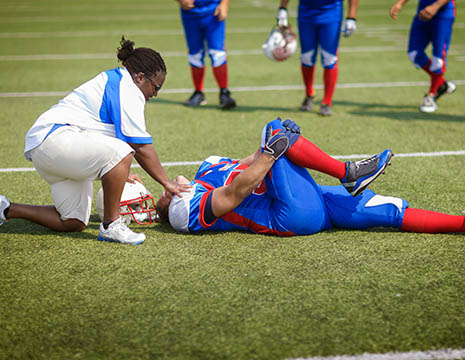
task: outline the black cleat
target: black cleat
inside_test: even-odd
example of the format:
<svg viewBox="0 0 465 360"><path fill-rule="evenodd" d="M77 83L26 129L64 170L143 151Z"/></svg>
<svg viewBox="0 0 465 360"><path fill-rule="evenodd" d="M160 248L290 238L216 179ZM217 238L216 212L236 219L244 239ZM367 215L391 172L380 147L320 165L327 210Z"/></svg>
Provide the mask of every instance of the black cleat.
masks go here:
<svg viewBox="0 0 465 360"><path fill-rule="evenodd" d="M306 97L303 101L299 109L301 111L309 111L311 110L313 106L313 102L315 97L313 96L306 96Z"/></svg>
<svg viewBox="0 0 465 360"><path fill-rule="evenodd" d="M219 98L220 108L225 109L231 109L235 107L236 107L236 103L234 99L230 96L230 92L228 89L224 88L223 87L220 91Z"/></svg>
<svg viewBox="0 0 465 360"><path fill-rule="evenodd" d="M438 89L434 97L436 101L443 95L445 94L449 94L453 93L456 89L456 85L453 82L449 81L445 81Z"/></svg>
<svg viewBox="0 0 465 360"><path fill-rule="evenodd" d="M323 116L331 116L332 114L332 107L330 105L326 104L322 104L320 108L320 110L319 114Z"/></svg>
<svg viewBox="0 0 465 360"><path fill-rule="evenodd" d="M205 96L203 92L196 90L190 97L187 101L184 102L185 107L186 106L195 107L206 105L207 103L205 99Z"/></svg>
<svg viewBox="0 0 465 360"><path fill-rule="evenodd" d="M393 155L394 155L390 149L387 149L379 154L375 155L368 159L364 159L356 162L348 161L346 164L347 171L346 175L341 181L342 184L351 195L356 196L362 192L372 182L382 173L383 173L387 165L390 165L390 161Z"/></svg>

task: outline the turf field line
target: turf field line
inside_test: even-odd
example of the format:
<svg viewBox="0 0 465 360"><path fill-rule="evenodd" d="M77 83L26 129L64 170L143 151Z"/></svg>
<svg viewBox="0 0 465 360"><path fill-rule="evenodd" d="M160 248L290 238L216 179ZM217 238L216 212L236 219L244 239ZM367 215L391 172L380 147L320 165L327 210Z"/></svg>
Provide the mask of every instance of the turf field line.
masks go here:
<svg viewBox="0 0 465 360"><path fill-rule="evenodd" d="M450 151L428 152L401 153L395 153L395 158L402 157L427 157L450 156L456 156L465 155L465 150L459 150L455 151ZM187 166L192 165L199 165L204 161L183 161L179 162L162 162L162 166L166 167ZM370 157L374 154L352 154L350 155L330 155L334 158L342 160L347 159L360 159ZM0 168L0 173L21 172L26 172L35 171L35 168L24 168ZM134 168L138 168L141 166L137 164L134 164L130 167Z"/></svg>
<svg viewBox="0 0 465 360"><path fill-rule="evenodd" d="M368 88L406 87L429 86L429 82L423 81L418 81L416 82L393 82L371 83L355 83L337 84L337 89ZM230 90L236 92L259 91L277 91L302 90L304 85L266 85L268 86L230 87ZM65 96L71 92L67 91L51 91L49 92L8 92L0 93L0 98L40 97L46 97ZM188 94L192 93L192 88L179 88L177 89L163 89L160 94ZM208 88L203 90L206 93L218 93L218 88ZM465 80L451 80L457 85L465 85ZM317 89L322 89L324 85L318 84L313 87Z"/></svg>
<svg viewBox="0 0 465 360"><path fill-rule="evenodd" d="M402 352L390 352L382 354L374 354L366 353L359 355L346 355L322 357L315 357L288 359L289 360L436 360L461 359L465 358L465 349L441 349L439 350L418 351Z"/></svg>

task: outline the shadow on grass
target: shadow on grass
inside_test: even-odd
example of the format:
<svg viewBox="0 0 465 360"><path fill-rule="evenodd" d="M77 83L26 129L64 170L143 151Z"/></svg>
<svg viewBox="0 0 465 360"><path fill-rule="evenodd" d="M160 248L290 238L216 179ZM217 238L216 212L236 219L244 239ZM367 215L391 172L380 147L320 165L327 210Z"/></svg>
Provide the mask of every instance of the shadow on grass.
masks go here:
<svg viewBox="0 0 465 360"><path fill-rule="evenodd" d="M461 115L441 114L441 105L436 113L421 113L418 106L397 104L393 105L382 103L366 103L347 101L333 101L334 107L341 106L358 107L358 109L348 111L349 114L362 117L383 117L391 120L393 119L405 121L419 120L451 122L465 122L465 116ZM270 111L283 112L303 113L298 108L298 101L294 106L290 107L276 106L249 106L239 105L233 109L223 111L240 113L245 112ZM166 99L157 99L152 101L154 103L176 105L184 107L183 101L177 101ZM217 104L208 104L197 108L189 108L193 110L212 110L216 111L220 110ZM308 113L313 115L318 116L319 107L320 101L315 102L316 108Z"/></svg>
<svg viewBox="0 0 465 360"><path fill-rule="evenodd" d="M291 112L299 112L297 104L293 107L264 106L249 106L239 105L233 109L223 110L219 108L218 104L214 103L201 106L196 108L192 107L187 107L183 105L183 101L177 101L166 99L157 99L150 102L162 104L177 105L181 106L184 108L189 109L194 111L197 110L209 110L229 112L235 112L239 113L244 112L269 111L275 111L280 112L284 111Z"/></svg>
<svg viewBox="0 0 465 360"><path fill-rule="evenodd" d="M8 234L14 234L18 235L20 234L36 236L48 235L56 237L63 237L75 239L80 239L91 240L95 241L97 236L95 233L90 233L86 230L94 230L98 231L99 224L89 224L86 229L82 232L57 232L49 229L41 225L30 222L26 220L18 219L12 219L0 227L0 239L8 239Z"/></svg>

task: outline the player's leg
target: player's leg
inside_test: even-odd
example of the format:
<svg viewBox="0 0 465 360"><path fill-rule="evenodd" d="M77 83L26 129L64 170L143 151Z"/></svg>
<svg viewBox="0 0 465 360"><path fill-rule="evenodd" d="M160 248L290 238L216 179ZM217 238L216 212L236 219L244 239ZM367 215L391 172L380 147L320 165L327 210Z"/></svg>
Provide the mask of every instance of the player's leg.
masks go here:
<svg viewBox="0 0 465 360"><path fill-rule="evenodd" d="M322 24L318 28L321 50L321 57L324 70L323 76L324 84L324 97L321 105L320 114L324 116L328 116L332 114L332 100L337 81L338 73L338 65L337 50L339 45L341 21L333 21Z"/></svg>
<svg viewBox="0 0 465 360"><path fill-rule="evenodd" d="M436 18L432 20L433 31L432 36L432 58L430 66L431 76L431 86L428 94L434 94L436 102L443 94L449 94L455 91L456 87L454 83L448 81L443 77L446 71L447 61L447 55L452 34L452 29L454 20L453 18L449 19Z"/></svg>
<svg viewBox="0 0 465 360"><path fill-rule="evenodd" d="M211 60L213 73L218 86L220 90L219 99L219 104L222 109L230 109L236 107L236 102L231 96L230 92L228 89L228 79L227 56L225 49L225 32L226 20L220 21L219 22L217 16L211 16L207 26L206 35L209 56Z"/></svg>
<svg viewBox="0 0 465 360"><path fill-rule="evenodd" d="M317 33L314 26L311 22L299 20L298 23L301 53L300 57L302 78L305 88L305 96L300 108L301 111L311 111L315 97L315 92L313 87L315 66L317 55L317 43L318 45Z"/></svg>
<svg viewBox="0 0 465 360"><path fill-rule="evenodd" d="M400 229L404 231L427 233L442 233L465 232L465 216L458 216L435 212L428 210L411 208L407 208L405 212L402 225Z"/></svg>
<svg viewBox="0 0 465 360"><path fill-rule="evenodd" d="M332 225L337 228L352 229L363 229L375 227L388 227L401 228L403 217L408 204L405 200L399 198L376 195L373 191L368 190L359 196L355 197L348 195L343 186L320 186L321 191L325 202Z"/></svg>
<svg viewBox="0 0 465 360"><path fill-rule="evenodd" d="M183 104L187 106L199 106L207 104L203 91L205 74L205 68L204 59L205 55L204 46L204 41L205 31L202 27L201 21L199 19L181 15L188 51L188 60L190 67L192 80L195 90L191 97Z"/></svg>
<svg viewBox="0 0 465 360"><path fill-rule="evenodd" d="M392 151L389 149L368 159L364 159L356 162L349 161L343 162L333 158L303 136L299 136L293 145L287 150L286 155L292 162L301 167L316 170L340 179L346 189L354 196L360 193L385 170L386 166L390 164L391 157L393 156ZM275 119L264 127L262 134L262 148L265 143L264 137L266 126L272 126L274 133L282 129L283 124L279 119Z"/></svg>
<svg viewBox="0 0 465 360"><path fill-rule="evenodd" d="M415 17L412 23L410 31L408 49L408 56L410 60L416 68L421 68L429 75L431 87L434 81L435 76L430 69L432 61L427 55L425 51L426 47L432 40L432 29L431 22L424 22ZM430 94L429 91L425 94L420 107L420 111L425 112L433 112L437 110L436 100L435 102L434 94ZM436 82L438 80L436 76Z"/></svg>
<svg viewBox="0 0 465 360"><path fill-rule="evenodd" d="M270 219L273 223L273 227L283 233L290 232L297 235L307 235L316 233L330 228L331 226L327 212L318 186L306 169L300 167L294 164L283 155L275 163L269 173L265 178L266 191L267 195L273 198L270 210L273 214Z"/></svg>

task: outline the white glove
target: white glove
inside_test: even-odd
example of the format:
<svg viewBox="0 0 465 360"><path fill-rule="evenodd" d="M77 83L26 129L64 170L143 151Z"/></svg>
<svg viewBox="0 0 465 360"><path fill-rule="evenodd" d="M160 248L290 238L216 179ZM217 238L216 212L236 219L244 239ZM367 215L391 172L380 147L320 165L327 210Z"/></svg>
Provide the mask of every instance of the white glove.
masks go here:
<svg viewBox="0 0 465 360"><path fill-rule="evenodd" d="M344 21L343 29L344 37L349 37L352 33L356 31L357 26L356 25L356 19L354 18L346 18Z"/></svg>
<svg viewBox="0 0 465 360"><path fill-rule="evenodd" d="M288 25L288 13L286 8L279 8L276 18L278 27L287 27Z"/></svg>

